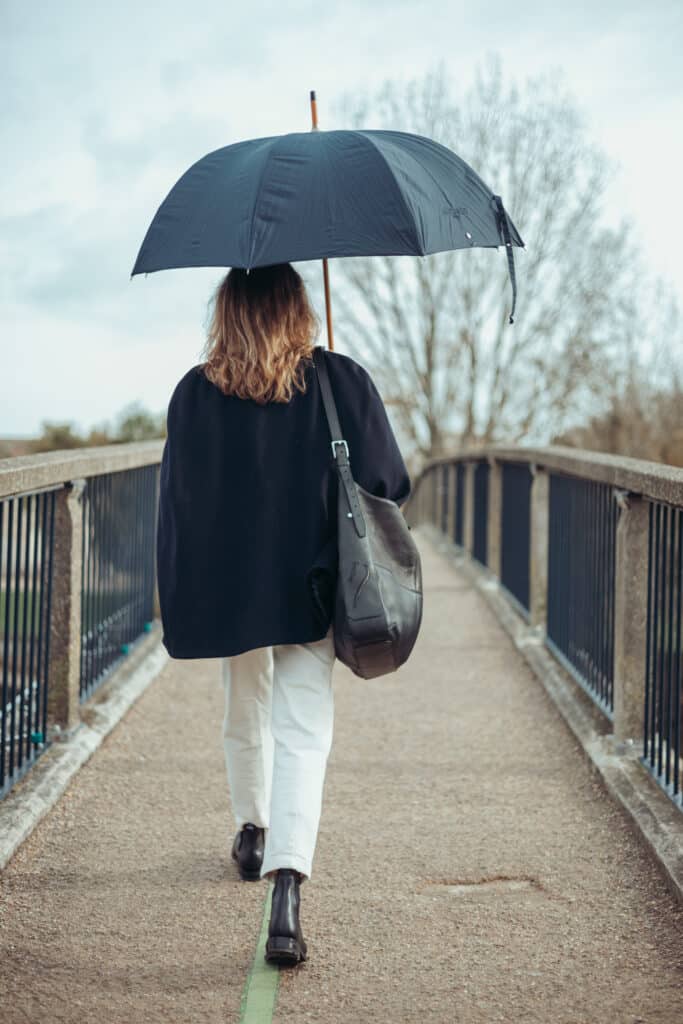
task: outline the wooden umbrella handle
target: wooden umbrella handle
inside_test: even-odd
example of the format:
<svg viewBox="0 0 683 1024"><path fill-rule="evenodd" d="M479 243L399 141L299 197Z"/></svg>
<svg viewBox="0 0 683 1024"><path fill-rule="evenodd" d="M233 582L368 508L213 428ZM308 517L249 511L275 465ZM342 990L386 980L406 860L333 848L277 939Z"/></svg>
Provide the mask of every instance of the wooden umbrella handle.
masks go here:
<svg viewBox="0 0 683 1024"><path fill-rule="evenodd" d="M326 311L326 316L328 340L328 350L334 350L334 343L329 276L328 260L325 257L322 262ZM315 91L311 89L310 98L312 122L312 130L318 130L318 123L317 104Z"/></svg>

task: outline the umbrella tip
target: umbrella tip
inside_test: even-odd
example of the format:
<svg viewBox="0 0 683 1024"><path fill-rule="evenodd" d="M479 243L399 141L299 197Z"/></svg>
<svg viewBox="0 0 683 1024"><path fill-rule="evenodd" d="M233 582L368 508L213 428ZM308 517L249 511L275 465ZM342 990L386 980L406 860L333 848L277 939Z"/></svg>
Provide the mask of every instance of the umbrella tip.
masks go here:
<svg viewBox="0 0 683 1024"><path fill-rule="evenodd" d="M315 90L310 90L310 99L311 101L315 101L316 99L316 94Z"/></svg>

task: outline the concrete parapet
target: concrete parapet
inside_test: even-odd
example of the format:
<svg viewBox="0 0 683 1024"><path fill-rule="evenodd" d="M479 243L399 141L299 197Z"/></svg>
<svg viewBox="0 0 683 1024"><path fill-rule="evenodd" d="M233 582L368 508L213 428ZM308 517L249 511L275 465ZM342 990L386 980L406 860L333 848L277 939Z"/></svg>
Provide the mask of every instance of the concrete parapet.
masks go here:
<svg viewBox="0 0 683 1024"><path fill-rule="evenodd" d="M0 498L73 480L157 463L161 461L164 441L160 439L142 442L114 444L69 450L53 451L24 456L0 459Z"/></svg>
<svg viewBox="0 0 683 1024"><path fill-rule="evenodd" d="M421 472L426 472L432 467L447 462L465 462L477 458L494 458L500 461L525 462L537 465L548 471L555 471L606 484L620 489L674 505L683 506L683 468L648 461L560 446L539 447L490 445L482 448L475 447L458 450L427 462Z"/></svg>

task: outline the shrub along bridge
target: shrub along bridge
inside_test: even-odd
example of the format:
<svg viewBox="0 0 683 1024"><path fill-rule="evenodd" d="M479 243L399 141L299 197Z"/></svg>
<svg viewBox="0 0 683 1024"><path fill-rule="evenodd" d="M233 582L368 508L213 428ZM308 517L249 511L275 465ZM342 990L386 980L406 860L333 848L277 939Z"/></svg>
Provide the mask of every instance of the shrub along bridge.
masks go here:
<svg viewBox="0 0 683 1024"><path fill-rule="evenodd" d="M490 448L432 460L415 479L405 514L421 545L436 545L456 568L448 568L430 546L426 563L425 628L413 660L396 675L419 671L425 657L425 675L440 694L444 673L458 677L462 661L439 662L444 642L466 647L465 631L479 629L471 601L493 602L522 647L535 650L536 674L555 674L563 686L565 709L570 700L609 744L609 764L627 764L636 799L622 801L638 827L659 814L659 835L645 837L659 859L649 860L654 885L660 885L659 865L675 898L683 876L681 857L683 767L681 758L683 586L683 471L661 465L562 448ZM158 605L155 584L155 532L161 440L0 460L0 797L0 833L3 807L18 799L56 750L76 739L104 687L124 676L133 656L159 646ZM500 675L477 679L478 699L494 702ZM570 1018L534 1010L524 1003L525 1019L549 1022ZM501 1018L471 1004L466 1023ZM351 1015L328 1013L324 1020L366 1020L358 1005ZM190 679L198 665L174 662L172 670ZM488 626L492 648L507 643L499 627ZM681 1008L673 983L662 1006ZM388 731L401 706L397 697L384 722ZM375 765L384 747L377 737L370 743ZM653 996L649 1021L663 1020ZM242 998L241 1019L250 1020L248 1001ZM423 1019L446 1020L435 1011L423 1013ZM443 632L431 615L448 619ZM400 828L409 830L412 822L407 811ZM394 1010L392 1020L416 1019ZM646 816L633 811L635 803L648 808ZM17 857L6 870L21 872ZM674 972L681 967L674 954L669 965Z"/></svg>

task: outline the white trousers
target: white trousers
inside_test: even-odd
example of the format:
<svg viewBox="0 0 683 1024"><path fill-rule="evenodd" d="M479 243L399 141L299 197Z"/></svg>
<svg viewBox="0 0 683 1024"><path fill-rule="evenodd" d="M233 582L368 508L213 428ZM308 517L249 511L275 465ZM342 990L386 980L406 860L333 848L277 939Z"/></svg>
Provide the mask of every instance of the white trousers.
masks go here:
<svg viewBox="0 0 683 1024"><path fill-rule="evenodd" d="M227 777L237 830L247 821L266 829L261 877L281 867L291 867L310 878L319 825L326 767L332 742L334 709L332 675L335 658L332 625L324 639L306 644L284 644L258 648L220 660L225 699L223 738Z"/></svg>

